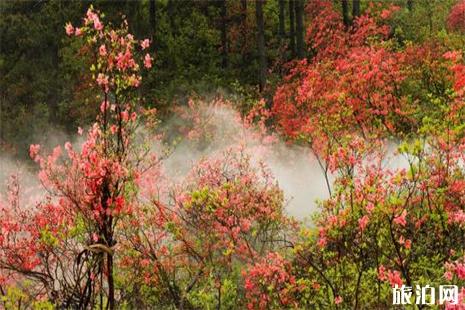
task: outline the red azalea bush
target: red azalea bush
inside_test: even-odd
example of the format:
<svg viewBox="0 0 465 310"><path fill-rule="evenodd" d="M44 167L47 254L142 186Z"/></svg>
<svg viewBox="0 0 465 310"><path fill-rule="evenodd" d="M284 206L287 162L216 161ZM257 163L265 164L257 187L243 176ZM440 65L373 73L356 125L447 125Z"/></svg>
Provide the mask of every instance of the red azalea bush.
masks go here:
<svg viewBox="0 0 465 310"><path fill-rule="evenodd" d="M464 253L465 226L463 221L464 207L464 133L463 61L460 52L445 52L445 48L433 49L427 45L398 50L389 37L389 29L381 23L391 14L386 11L379 18L368 14L359 18L351 28L345 30L341 18L328 3L315 1L309 5L311 20L308 30L309 44L316 55L310 60L297 63L276 92L273 104L273 112L279 130L286 138L308 144L319 159L325 178L330 173L336 176L330 199L321 202L321 211L315 215L315 228L303 232L301 241L294 245L294 258L286 281L279 286L256 290L264 304L277 308L272 299L282 294L283 286L291 295L292 304L280 304L281 308L303 307L322 308L386 308L392 305L391 287L404 284L408 286L451 284L463 286L463 279L452 275L461 271L460 261ZM394 160L402 156L406 158L405 167L388 169L385 164L388 156L386 138L405 138L405 142L399 142L399 153ZM248 275L255 278L256 268L252 267ZM419 59L417 53L425 53L426 57Z"/></svg>
<svg viewBox="0 0 465 310"><path fill-rule="evenodd" d="M142 219L147 219L147 222L140 221L139 227L130 238L131 244L138 251L131 261L144 265L146 284L153 284L152 292L164 292L165 303L185 307L207 307L215 304L211 298L223 298L223 303L232 305L243 303L235 291L244 284L240 274L241 266L256 261L274 249L287 245L285 230L292 229L293 223L285 217L283 207L283 195L264 166L259 171L252 166L250 159L242 150L231 149L220 156L200 161L192 170L184 184L174 188L166 204L154 201L152 207L144 212ZM169 273L177 276L168 277Z"/></svg>
<svg viewBox="0 0 465 310"><path fill-rule="evenodd" d="M465 32L465 1L461 0L459 0L451 9L447 18L447 24L450 29L456 31L463 33Z"/></svg>
<svg viewBox="0 0 465 310"><path fill-rule="evenodd" d="M86 140L78 152L70 143L65 143L66 157L62 156L62 149L57 146L49 156L40 155L40 145L30 145L30 155L40 166L39 178L46 192L44 200L34 206L22 206L19 202L19 192L12 191L14 199L10 199L10 205L2 209L1 225L5 231L0 252L0 264L5 272L18 274L34 281L33 289L38 297L44 296L56 306L84 308L105 304L114 310L116 301L114 272L117 255L120 223L133 215L133 203L136 196L132 188L142 169L139 156L143 151L132 142L137 118L137 97L134 91L140 84L142 67L151 68L151 56L146 54L142 61L137 55L149 46L148 40L137 42L124 25L118 30L102 24L99 13L89 8L81 28L75 28L70 24L66 25L66 32L69 36L74 35L82 41L95 62L91 69L96 89L102 91L98 96L101 101L97 121L89 130Z"/></svg>

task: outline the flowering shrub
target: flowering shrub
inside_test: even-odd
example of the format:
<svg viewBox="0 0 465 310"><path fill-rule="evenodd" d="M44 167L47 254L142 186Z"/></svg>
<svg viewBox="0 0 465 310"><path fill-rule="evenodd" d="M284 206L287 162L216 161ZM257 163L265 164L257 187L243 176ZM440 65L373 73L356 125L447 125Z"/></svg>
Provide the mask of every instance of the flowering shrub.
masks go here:
<svg viewBox="0 0 465 310"><path fill-rule="evenodd" d="M321 203L321 209L315 216L316 228L304 230L301 241L294 245L294 258L280 287L272 287L257 299L265 304L280 295L284 286L291 294L294 305L271 306L277 308L293 307L330 308L388 308L393 304L391 287L404 285L411 286L429 284L435 286L446 283L463 285L463 280L459 278L465 233L463 219L464 205L464 130L463 63L460 52L445 52L443 46L436 50L428 46L413 46L403 50L396 50L387 36L390 31L380 23L391 14L383 11L380 17L366 15L360 17L350 29L345 29L339 16L327 2L312 1L309 5L309 13L313 18L307 31L315 54L313 60L298 62L275 93L273 110L280 132L287 138L309 144L318 158L326 179L331 172L336 178L330 189L331 197ZM399 154L407 160L404 168L386 168L387 146L385 138L405 138L405 142L399 142ZM427 56L420 60L413 60L420 52ZM428 110L420 110L426 105L429 100ZM306 283L303 287L294 283Z"/></svg>
<svg viewBox="0 0 465 310"><path fill-rule="evenodd" d="M228 287L232 285L237 288L242 282L240 275L241 266L259 259L278 246L286 243L285 232L287 227L291 229L293 223L283 215L283 195L264 166L259 171L253 167L248 156L239 149L231 149L219 157L206 159L200 162L193 168L184 185L175 187L167 204L157 204L151 212L147 210L144 216L148 221L138 225L139 229L131 239L138 252L134 260L146 265L145 274L146 283L153 284L166 293L165 300L179 307L187 305L205 307L214 305L216 300L234 298L230 302L234 304L239 302ZM167 274L177 274L176 278L166 278Z"/></svg>
<svg viewBox="0 0 465 310"><path fill-rule="evenodd" d="M459 0L452 8L449 13L449 17L448 15L447 20L448 27L452 30L454 30L460 32L465 32L465 1L461 0Z"/></svg>
<svg viewBox="0 0 465 310"><path fill-rule="evenodd" d="M8 207L2 209L1 225L4 231L0 248L0 263L3 270L34 280L37 298L44 296L57 306L85 308L104 303L111 309L115 309L114 260L118 258L117 249L120 222L132 215L135 194L131 188L139 176L141 167L138 156L139 151L132 142L136 121L137 98L133 91L140 85L142 68L136 55L136 50L142 51L148 47L148 41L137 42L128 32L125 23L121 29L112 29L102 23L100 14L90 7L81 27L76 29L70 24L66 24L66 33L80 38L89 50L95 49L99 52L94 54L95 62L91 69L101 103L96 123L90 128L85 141L80 151L76 151L70 143L65 143L66 157L62 156L62 149L57 146L49 156L40 155L40 145L30 145L30 157L40 165L39 178L47 192L44 201L31 208L19 205L19 191L12 189ZM150 68L150 56L145 55L144 66Z"/></svg>
<svg viewBox="0 0 465 310"><path fill-rule="evenodd" d="M245 272L246 276L245 285L247 302L247 309L254 309L279 308L297 306L298 304L295 300L295 294L298 292L295 277L291 272L291 263L282 257L279 253L271 252L259 262L258 262Z"/></svg>

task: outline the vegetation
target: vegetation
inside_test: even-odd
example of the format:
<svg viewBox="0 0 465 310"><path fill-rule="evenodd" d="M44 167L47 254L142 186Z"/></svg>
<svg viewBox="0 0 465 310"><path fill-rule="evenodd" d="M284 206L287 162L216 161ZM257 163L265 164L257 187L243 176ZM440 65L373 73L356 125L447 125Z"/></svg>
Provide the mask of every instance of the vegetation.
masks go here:
<svg viewBox="0 0 465 310"><path fill-rule="evenodd" d="M393 309L392 290L393 286L458 285L458 302L431 305L435 309L465 309L465 22L465 1L328 1L320 0L194 1L190 2L152 0L136 2L73 2L2 2L0 142L5 153L29 152L29 157L35 162L41 189L23 188L17 174L10 177L5 195L0 198L0 304L6 309ZM328 198L320 201L310 226L287 215L284 192L266 164L251 155L268 151L281 140L312 151L327 185ZM180 139L209 154L191 165L181 180L172 180L165 169L167 160ZM237 125L230 144L220 152L208 152L208 142L217 131L205 112L224 111L229 108ZM36 139L50 126L70 133L78 130L79 142L47 150ZM393 146L406 165L386 166ZM244 145L249 140L258 141L251 150ZM168 122L172 131L162 130Z"/></svg>

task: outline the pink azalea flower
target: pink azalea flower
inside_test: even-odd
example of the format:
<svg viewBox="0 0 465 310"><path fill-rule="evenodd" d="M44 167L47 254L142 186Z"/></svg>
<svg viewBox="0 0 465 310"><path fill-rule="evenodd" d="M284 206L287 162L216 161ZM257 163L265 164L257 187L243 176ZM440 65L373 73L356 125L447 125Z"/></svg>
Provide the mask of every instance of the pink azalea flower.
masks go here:
<svg viewBox="0 0 465 310"><path fill-rule="evenodd" d="M32 159L36 159L37 156L40 150L40 145L36 144L34 144L30 145L30 147L29 154Z"/></svg>
<svg viewBox="0 0 465 310"><path fill-rule="evenodd" d="M100 111L103 113L108 107L108 102L106 101L102 101L101 105L100 106Z"/></svg>
<svg viewBox="0 0 465 310"><path fill-rule="evenodd" d="M374 209L375 207L373 203L369 202L366 207L367 208L365 208L368 213L371 213Z"/></svg>
<svg viewBox="0 0 465 310"><path fill-rule="evenodd" d="M369 217L366 215L363 216L363 217L358 220L360 230L362 231L360 232L363 232L367 226L369 221Z"/></svg>
<svg viewBox="0 0 465 310"><path fill-rule="evenodd" d="M341 296L338 296L336 297L334 302L336 303L334 304L338 304L342 303L343 299Z"/></svg>
<svg viewBox="0 0 465 310"><path fill-rule="evenodd" d="M70 36L74 33L74 28L71 23L67 23L65 27L66 33L69 37Z"/></svg>
<svg viewBox="0 0 465 310"><path fill-rule="evenodd" d="M97 77L97 81L96 79L98 85L103 86L107 86L108 84L108 76L104 75L103 73L99 73Z"/></svg>
<svg viewBox="0 0 465 310"><path fill-rule="evenodd" d="M389 271L387 276L388 280L393 288L394 287L395 287L396 284L398 287L402 286L403 282L399 271L392 271L394 272Z"/></svg>
<svg viewBox="0 0 465 310"><path fill-rule="evenodd" d="M456 269L456 273L459 279L464 280L465 280L465 263L463 264L457 264Z"/></svg>
<svg viewBox="0 0 465 310"><path fill-rule="evenodd" d="M398 216L394 218L394 223L398 224L396 225L405 226L406 224L406 218L407 212L406 210L402 210L404 211Z"/></svg>
<svg viewBox="0 0 465 310"><path fill-rule="evenodd" d="M103 25L98 18L98 17L94 19L94 28L99 31L101 31L103 29Z"/></svg>
<svg viewBox="0 0 465 310"><path fill-rule="evenodd" d="M127 122L129 119L129 114L127 110L121 112L121 117L123 121Z"/></svg>
<svg viewBox="0 0 465 310"><path fill-rule="evenodd" d="M152 66L152 59L149 54L146 54L144 58L144 66L147 68L151 68Z"/></svg>
<svg viewBox="0 0 465 310"><path fill-rule="evenodd" d="M144 50L149 47L150 43L149 39L144 39L146 40L141 41L141 46L142 50Z"/></svg>
<svg viewBox="0 0 465 310"><path fill-rule="evenodd" d="M444 52L443 56L445 59L450 60L456 61L460 59L461 57L461 53L458 51L449 51L445 53Z"/></svg>
<svg viewBox="0 0 465 310"><path fill-rule="evenodd" d="M449 281L451 281L453 277L453 276L452 272L448 271L447 270L444 274L444 278Z"/></svg>
<svg viewBox="0 0 465 310"><path fill-rule="evenodd" d="M107 53L105 45L102 44L99 49L99 52L100 56L106 56L107 54Z"/></svg>
<svg viewBox="0 0 465 310"><path fill-rule="evenodd" d="M384 265L380 265L378 269L378 279L382 281L385 281L387 279L385 274L386 272L386 267L385 269Z"/></svg>
<svg viewBox="0 0 465 310"><path fill-rule="evenodd" d="M327 242L327 241L326 237L323 237L319 238L318 242L318 246L321 248L324 248L326 246Z"/></svg>

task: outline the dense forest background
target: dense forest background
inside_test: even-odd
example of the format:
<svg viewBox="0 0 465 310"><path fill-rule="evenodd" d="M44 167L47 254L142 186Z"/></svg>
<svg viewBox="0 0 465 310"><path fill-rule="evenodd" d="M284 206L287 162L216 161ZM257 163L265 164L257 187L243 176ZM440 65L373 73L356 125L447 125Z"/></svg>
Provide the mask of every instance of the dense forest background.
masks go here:
<svg viewBox="0 0 465 310"><path fill-rule="evenodd" d="M307 2L303 0L231 1L185 1L163 0L137 1L38 1L1 1L0 38L0 144L5 151L24 157L30 144L47 141L51 135L55 137L75 132L78 124L89 124L94 118L95 104L89 84L84 75L87 59L83 56L77 58L77 46L69 45L63 29L65 23L69 21L76 23L91 4L106 14L109 21L119 25L122 15L127 18L131 32L138 37L147 37L153 40L151 48L156 53L154 68L145 81L142 90L148 107L156 107L162 117L170 115L170 108L174 103L185 104L188 97L193 95L210 97L220 94L236 101L241 111L247 111L259 97L265 98L269 106L276 85L287 72L285 64L298 59L311 59L313 52L305 47L305 30L308 23L308 13L304 12ZM439 0L425 1L404 0L400 1L382 1L383 5L395 4L403 8L392 22L392 34L401 46L443 35L447 30L446 17L454 0ZM372 1L346 0L332 1L342 14L346 25L351 24L353 18L366 10Z"/></svg>

